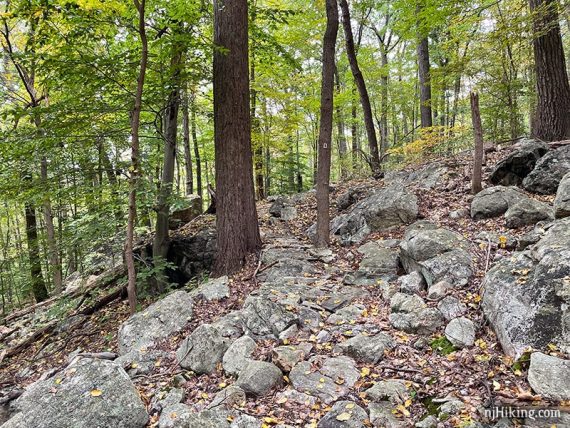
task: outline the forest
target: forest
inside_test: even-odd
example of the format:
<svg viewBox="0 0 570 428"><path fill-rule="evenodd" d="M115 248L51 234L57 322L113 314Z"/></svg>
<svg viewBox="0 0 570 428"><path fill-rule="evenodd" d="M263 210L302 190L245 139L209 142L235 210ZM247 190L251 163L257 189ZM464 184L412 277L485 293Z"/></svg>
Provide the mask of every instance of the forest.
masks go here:
<svg viewBox="0 0 570 428"><path fill-rule="evenodd" d="M6 406L6 426L94 426L93 408L79 403L86 416L67 420L51 413L29 419L25 402L44 389L42 371L60 369L73 350L86 355L70 362L87 379L93 364L114 364L126 371L135 385L107 385L117 393L132 386L142 399L130 397L130 414L100 413L104 426L342 426L479 426L481 412L501 400L508 405L562 406L570 400L570 340L568 324L570 217L570 1L560 0L0 0L0 194L0 374L0 406ZM156 377L183 395L171 410L150 379ZM204 406L216 391L232 389L232 405L220 412L224 398ZM326 397L307 375L310 371L336 393ZM434 357L430 367L455 367L437 377L424 363ZM464 381L474 400L457 397ZM89 397L105 397L106 389L93 386ZM302 406L298 416L287 413L296 403ZM227 321L239 309L240 325ZM462 381L461 366L473 366ZM376 355L391 355L389 366ZM371 390L381 383L386 395ZM98 367L98 376L115 367Z"/></svg>

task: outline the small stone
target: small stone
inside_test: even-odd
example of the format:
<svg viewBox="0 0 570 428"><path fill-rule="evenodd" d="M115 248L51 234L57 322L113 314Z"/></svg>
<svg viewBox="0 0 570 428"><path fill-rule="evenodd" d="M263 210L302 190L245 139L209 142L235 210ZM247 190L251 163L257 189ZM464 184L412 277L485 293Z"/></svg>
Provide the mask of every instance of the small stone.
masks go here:
<svg viewBox="0 0 570 428"><path fill-rule="evenodd" d="M243 389L248 395L258 396L262 396L266 394L274 388L281 385L283 380L281 371L278 367L271 363L260 361L250 361L246 367L240 372L236 385Z"/></svg>
<svg viewBox="0 0 570 428"><path fill-rule="evenodd" d="M528 380L534 391L546 398L557 400L570 400L570 360L566 360L556 357L543 354L539 352L534 352L531 356Z"/></svg>
<svg viewBox="0 0 570 428"><path fill-rule="evenodd" d="M398 279L398 282L400 286L400 291L404 293L411 294L419 293L425 289L426 284L424 279L420 272L414 271L409 274L403 276Z"/></svg>
<svg viewBox="0 0 570 428"><path fill-rule="evenodd" d="M312 345L305 343L304 344L287 346L280 346L273 349L272 354L272 362L285 372L288 372L299 362L304 360L309 354L312 349Z"/></svg>
<svg viewBox="0 0 570 428"><path fill-rule="evenodd" d="M319 428L360 428L365 426L365 422L368 418L366 411L355 403L350 401L340 401L335 403L331 410L320 420L317 426Z"/></svg>
<svg viewBox="0 0 570 428"><path fill-rule="evenodd" d="M395 344L394 340L389 336L383 333L380 333L374 336L371 336L360 334L347 340L339 345L339 347L343 353L359 361L376 364L377 363L384 358L385 351L393 348Z"/></svg>
<svg viewBox="0 0 570 428"><path fill-rule="evenodd" d="M297 336L299 331L299 329L296 324L294 324L288 328L280 333L279 332L279 336L278 336L280 340L284 340L292 338Z"/></svg>
<svg viewBox="0 0 570 428"><path fill-rule="evenodd" d="M413 313L419 311L426 307L425 303L421 297L417 295L410 295L402 293L397 293L392 296L390 302L390 306L393 312Z"/></svg>
<svg viewBox="0 0 570 428"><path fill-rule="evenodd" d="M451 398L444 402L441 406L439 410L439 415L455 415L461 412L466 405L460 400L455 398Z"/></svg>
<svg viewBox="0 0 570 428"><path fill-rule="evenodd" d="M321 330L316 336L317 342L318 343L320 344L329 342L332 338L332 337L329 331L325 330Z"/></svg>
<svg viewBox="0 0 570 428"><path fill-rule="evenodd" d="M280 215L281 220L286 221L290 221L295 219L298 215L297 210L295 207L290 206L286 206L281 209L281 217Z"/></svg>
<svg viewBox="0 0 570 428"><path fill-rule="evenodd" d="M388 400L393 404L403 404L409 397L409 392L404 381L396 380L387 380L378 382L365 391L367 399L376 402Z"/></svg>
<svg viewBox="0 0 570 428"><path fill-rule="evenodd" d="M444 280L436 283L430 287L429 286L427 298L430 300L439 300L445 297L449 292L452 288L451 284Z"/></svg>
<svg viewBox="0 0 570 428"><path fill-rule="evenodd" d="M415 424L415 428L437 428L438 423L438 419L434 416L430 415Z"/></svg>
<svg viewBox="0 0 570 428"><path fill-rule="evenodd" d="M448 296L441 300L438 305L438 308L443 315L446 320L451 320L458 317L463 316L467 311L467 306L458 299L452 296Z"/></svg>
<svg viewBox="0 0 570 428"><path fill-rule="evenodd" d="M243 336L232 343L225 353L222 360L224 371L229 375L238 375L241 370L245 367L256 348L256 343L250 336Z"/></svg>
<svg viewBox="0 0 570 428"><path fill-rule="evenodd" d="M239 387L234 385L230 385L217 393L211 403L207 407L207 409L211 409L223 406L228 409L230 409L235 406L240 406L244 404L246 400L246 395L243 389Z"/></svg>
<svg viewBox="0 0 570 428"><path fill-rule="evenodd" d="M475 341L475 325L470 319L463 317L459 318L456 318L450 321L445 330L445 336L453 345L459 348L471 347Z"/></svg>
<svg viewBox="0 0 570 428"><path fill-rule="evenodd" d="M374 426L378 427L389 428L403 428L407 426L404 421L397 419L394 414L394 409L391 403L387 401L384 401L376 403L370 403L368 407L370 414L370 420Z"/></svg>

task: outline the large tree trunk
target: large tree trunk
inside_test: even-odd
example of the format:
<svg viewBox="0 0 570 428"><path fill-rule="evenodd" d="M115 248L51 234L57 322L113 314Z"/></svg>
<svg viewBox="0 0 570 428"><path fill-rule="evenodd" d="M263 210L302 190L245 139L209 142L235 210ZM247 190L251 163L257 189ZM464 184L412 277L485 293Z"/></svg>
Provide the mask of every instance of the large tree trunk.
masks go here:
<svg viewBox="0 0 570 428"><path fill-rule="evenodd" d="M474 135L475 146L474 153L474 159L472 181L472 193L475 194L479 193L482 189L482 167L484 151L484 144L483 135L479 105L479 97L477 93L473 92L470 94L471 112Z"/></svg>
<svg viewBox="0 0 570 428"><path fill-rule="evenodd" d="M217 204L216 210L217 220L217 254L214 269L215 276L233 273L243 265L246 256L250 253L258 251L261 245L255 201L255 195L253 179L253 165L251 145L251 118L249 90L248 43L248 11L247 0L234 0L230 1L214 0L214 44L225 50L215 49L214 54L214 75L213 79L214 99L214 127Z"/></svg>
<svg viewBox="0 0 570 428"><path fill-rule="evenodd" d="M431 93L430 63L429 56L429 46L427 37L420 37L417 47L418 70L420 93L420 113L421 127L424 128L433 126L432 118Z"/></svg>
<svg viewBox="0 0 570 428"><path fill-rule="evenodd" d="M570 86L567 73L562 40L559 25L559 19L556 0L529 0L530 8L533 16L534 39L533 44L536 76L537 102L534 124L532 131L533 136L545 141L556 141L570 138Z"/></svg>
<svg viewBox="0 0 570 428"><path fill-rule="evenodd" d="M330 176L331 150L333 119L334 78L335 58L335 50L339 24L337 0L326 0L326 7L327 23L323 43L322 72L320 122L318 145L318 166L316 196L317 202L317 225L315 247L326 247L330 239L329 186Z"/></svg>
<svg viewBox="0 0 570 428"><path fill-rule="evenodd" d="M136 296L136 273L133 250L134 242L134 233L136 217L136 200L138 180L140 173L139 148L139 138L140 116L142 105L142 98L148 58L148 44L145 25L145 0L133 0L138 12L138 30L142 48L133 109L131 113L131 170L129 180L129 206L125 250L125 259L127 267L128 277L128 283L127 288L130 312L132 314L136 312L137 297Z"/></svg>
<svg viewBox="0 0 570 428"><path fill-rule="evenodd" d="M346 49L352 73L358 89L363 110L364 121L367 134L370 154L370 164L373 174L376 175L380 173L380 162L377 135L375 129L371 105L369 96L363 76L358 64L355 48L351 24L349 7L346 0L340 0L340 6L342 11L343 25L346 43Z"/></svg>

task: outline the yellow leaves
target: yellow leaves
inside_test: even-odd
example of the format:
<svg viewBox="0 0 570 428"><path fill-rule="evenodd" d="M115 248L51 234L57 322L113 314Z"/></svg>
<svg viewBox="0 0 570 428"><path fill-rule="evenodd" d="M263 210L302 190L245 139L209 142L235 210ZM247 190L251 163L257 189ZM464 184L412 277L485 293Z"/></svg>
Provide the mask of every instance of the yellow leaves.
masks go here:
<svg viewBox="0 0 570 428"><path fill-rule="evenodd" d="M61 384L62 380L61 378L57 378L56 380L55 378L55 382L57 385Z"/></svg>
<svg viewBox="0 0 570 428"><path fill-rule="evenodd" d="M488 346L486 342L482 339L479 339L475 341L475 345L479 347L479 348L483 350L487 350Z"/></svg>
<svg viewBox="0 0 570 428"><path fill-rule="evenodd" d="M203 391L200 395L201 398L204 399L208 399L209 397L208 393L204 392Z"/></svg>
<svg viewBox="0 0 570 428"><path fill-rule="evenodd" d="M507 237L502 235L500 236L499 237L499 246L504 249L506 246L507 241Z"/></svg>
<svg viewBox="0 0 570 428"><path fill-rule="evenodd" d="M265 424L271 425L275 425L280 423L280 420L274 417L268 416L270 417L264 417L263 420Z"/></svg>
<svg viewBox="0 0 570 428"><path fill-rule="evenodd" d="M355 404L353 403L349 403L344 407L347 409L353 409L355 406Z"/></svg>
<svg viewBox="0 0 570 428"><path fill-rule="evenodd" d="M494 380L493 383L493 390L495 391L499 391L501 389L501 385L498 381Z"/></svg>
<svg viewBox="0 0 570 428"><path fill-rule="evenodd" d="M365 377L369 375L370 375L370 369L367 367L363 367L360 373L361 377Z"/></svg>
<svg viewBox="0 0 570 428"><path fill-rule="evenodd" d="M344 412L337 415L336 419L340 421L347 421L351 419L351 414L347 412Z"/></svg>
<svg viewBox="0 0 570 428"><path fill-rule="evenodd" d="M224 382L221 382L221 384L220 382L218 386L221 390L222 389L226 388L227 384Z"/></svg>
<svg viewBox="0 0 570 428"><path fill-rule="evenodd" d="M288 338L284 338L282 341L283 344L285 345L289 345L290 342Z"/></svg>
<svg viewBox="0 0 570 428"><path fill-rule="evenodd" d="M90 391L90 395L93 397L98 397L102 395L103 393L103 391L99 389L94 389Z"/></svg>
<svg viewBox="0 0 570 428"><path fill-rule="evenodd" d="M411 415L410 413L404 405L401 404L397 406L396 409L397 412L400 413L406 417L408 417Z"/></svg>
<svg viewBox="0 0 570 428"><path fill-rule="evenodd" d="M283 396L279 398L276 402L279 404L283 404L287 402L288 401L287 397Z"/></svg>

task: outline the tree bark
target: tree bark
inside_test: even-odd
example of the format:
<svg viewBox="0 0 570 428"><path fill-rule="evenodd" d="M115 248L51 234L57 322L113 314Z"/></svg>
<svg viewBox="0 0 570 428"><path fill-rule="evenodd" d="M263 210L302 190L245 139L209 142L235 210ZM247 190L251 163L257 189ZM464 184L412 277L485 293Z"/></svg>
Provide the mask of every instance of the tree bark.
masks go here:
<svg viewBox="0 0 570 428"><path fill-rule="evenodd" d="M44 198L43 207L44 220L46 229L46 238L48 250L49 263L52 275L54 286L54 291L57 296L62 292L62 284L63 284L61 263L57 243L50 198L47 196L48 188L48 171L47 158L42 155L40 168L41 172L41 180L44 187L44 192L46 192L46 197Z"/></svg>
<svg viewBox="0 0 570 428"><path fill-rule="evenodd" d="M196 114L197 110L196 99L196 95L193 91L190 96L190 109L191 133L193 142L194 152L194 156L196 164L196 183L197 193L203 201L203 199L202 167L197 134L197 121Z"/></svg>
<svg viewBox="0 0 570 428"><path fill-rule="evenodd" d="M172 88L168 98L167 104L164 115L164 150L161 182L158 196L156 225L153 246L153 256L155 267L166 260L169 247L169 225L170 203L174 177L177 140L178 118L180 103L180 74L181 68L182 48L179 44L175 44L172 48L172 56L170 65Z"/></svg>
<svg viewBox="0 0 570 428"><path fill-rule="evenodd" d="M479 97L477 93L473 92L470 94L471 112L475 144L472 183L472 193L475 194L479 193L482 189L482 167L484 151L484 146L483 135L479 105Z"/></svg>
<svg viewBox="0 0 570 428"><path fill-rule="evenodd" d="M333 122L334 72L335 64L335 52L339 23L337 0L326 0L326 7L327 23L323 43L322 70L320 118L320 125L318 143L318 165L316 194L317 204L317 226L315 242L315 246L319 248L326 247L330 241L329 184L330 180L331 146Z"/></svg>
<svg viewBox="0 0 570 428"><path fill-rule="evenodd" d="M336 109L336 116L338 139L339 162L340 172L340 178L346 178L347 174L346 165L346 161L345 161L347 150L347 144L345 132L345 125L344 123L341 105L337 102ZM341 89L340 75L336 66L335 67L335 82L337 95L340 95ZM297 148L298 150L298 143Z"/></svg>
<svg viewBox="0 0 570 428"><path fill-rule="evenodd" d="M194 188L193 174L192 157L192 152L190 138L190 122L189 105L188 94L186 90L183 106L183 135L184 153L185 163L186 185L186 194L189 195L193 194Z"/></svg>
<svg viewBox="0 0 570 428"><path fill-rule="evenodd" d="M35 208L31 203L25 203L25 211L26 233L31 281L32 291L36 302L40 303L48 298L48 293L45 282L42 275L40 254L37 231L37 222Z"/></svg>
<svg viewBox="0 0 570 428"><path fill-rule="evenodd" d="M557 141L570 138L570 89L559 22L559 18L556 0L530 0L529 3L533 18L534 39L533 44L536 77L537 103L535 117L533 122L532 135L536 138L546 141Z"/></svg>
<svg viewBox="0 0 570 428"><path fill-rule="evenodd" d="M136 294L136 273L133 250L134 242L134 233L136 217L136 201L138 181L140 174L139 147L140 144L139 139L140 115L142 106L142 97L146 73L148 57L148 44L145 23L145 0L133 0L138 13L138 31L141 42L141 54L138 77L133 109L131 113L131 168L129 180L129 202L128 219L125 249L125 257L128 275L128 283L127 288L130 313L134 314L136 310L137 299Z"/></svg>
<svg viewBox="0 0 570 428"><path fill-rule="evenodd" d="M433 126L432 114L431 97L432 99L431 90L430 63L429 56L429 46L427 37L420 37L417 47L418 69L420 93L420 122L422 128L431 127Z"/></svg>
<svg viewBox="0 0 570 428"><path fill-rule="evenodd" d="M351 24L349 7L346 0L340 0L340 6L342 11L343 25L345 36L347 54L351 70L360 95L360 99L362 107L370 154L370 166L374 175L380 174L380 162L377 135L375 129L371 105L369 96L363 76L358 64L355 48Z"/></svg>
<svg viewBox="0 0 570 428"><path fill-rule="evenodd" d="M214 46L224 48L223 52L219 49L215 49L213 66L215 160L217 203L216 211L217 219L217 254L214 266L214 275L230 274L238 270L243 264L247 255L259 250L261 245L255 199L251 142L251 122L248 55L248 11L247 0L214 0Z"/></svg>

